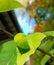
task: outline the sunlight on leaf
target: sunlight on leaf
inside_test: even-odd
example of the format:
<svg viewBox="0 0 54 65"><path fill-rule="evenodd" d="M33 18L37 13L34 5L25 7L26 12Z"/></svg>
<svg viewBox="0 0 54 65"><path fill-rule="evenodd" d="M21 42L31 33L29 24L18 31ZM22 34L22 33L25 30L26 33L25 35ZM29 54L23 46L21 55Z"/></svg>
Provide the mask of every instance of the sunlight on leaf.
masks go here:
<svg viewBox="0 0 54 65"><path fill-rule="evenodd" d="M40 46L41 42L46 36L54 36L53 32L54 33L54 31L44 32L43 33L36 32L37 33L30 34L26 36L23 33L19 33L15 35L15 37L14 37L14 41L12 40L12 41L5 42L4 44L0 45L0 65L3 65L4 64L5 65L9 64L9 65L14 65L15 64L15 65L23 65L26 61L28 57L31 56L32 54L34 54L35 51L36 51L36 49ZM52 53L54 53L54 49ZM47 48L47 46L44 47ZM52 52L50 51L50 53ZM16 41L14 42L14 41ZM51 45L51 43L50 44ZM49 48L49 49L51 49ZM12 59L14 59L12 60ZM47 59L45 61L47 60ZM49 33L50 32L50 33ZM49 42L49 41L48 42Z"/></svg>
<svg viewBox="0 0 54 65"><path fill-rule="evenodd" d="M25 36L25 39L26 39L27 43L30 48L30 50L23 54L22 55L20 51L19 48L17 48L17 53L18 55L17 55L17 65L23 65L25 62L27 58L35 52L35 50L39 47L40 44L41 44L41 41L46 37L44 34L41 33L38 33L38 32L33 34L30 34L31 35ZM14 40L15 40L16 43L18 43L18 45L21 47L21 45L19 41L21 41L22 45L23 48L25 49L27 46L25 46L26 45L26 43L24 44L24 41L23 40L24 40L24 37L22 35L23 35L23 33L21 33L21 36L20 33L15 36ZM19 40L17 41L17 37ZM20 39L20 37L22 38ZM19 36L20 35L20 36ZM23 46L24 46L24 47Z"/></svg>
<svg viewBox="0 0 54 65"><path fill-rule="evenodd" d="M16 8L19 8L24 7L24 6L15 0L0 0L0 12L4 12L12 10Z"/></svg>

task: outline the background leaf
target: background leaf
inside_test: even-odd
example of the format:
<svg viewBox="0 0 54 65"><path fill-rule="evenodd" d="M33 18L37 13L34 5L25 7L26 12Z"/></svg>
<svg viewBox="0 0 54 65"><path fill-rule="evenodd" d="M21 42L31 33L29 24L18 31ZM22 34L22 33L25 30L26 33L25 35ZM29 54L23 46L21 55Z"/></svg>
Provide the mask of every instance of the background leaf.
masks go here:
<svg viewBox="0 0 54 65"><path fill-rule="evenodd" d="M54 44L54 41L50 40L45 41L41 46L40 44L40 48L48 52L50 50L51 50Z"/></svg>
<svg viewBox="0 0 54 65"><path fill-rule="evenodd" d="M42 32L46 35L49 36L54 36L54 31L50 31L46 32Z"/></svg>
<svg viewBox="0 0 54 65"><path fill-rule="evenodd" d="M47 55L45 55L41 61L41 65L45 65L47 62L51 57ZM54 54L54 49L53 49L48 53L53 54Z"/></svg>

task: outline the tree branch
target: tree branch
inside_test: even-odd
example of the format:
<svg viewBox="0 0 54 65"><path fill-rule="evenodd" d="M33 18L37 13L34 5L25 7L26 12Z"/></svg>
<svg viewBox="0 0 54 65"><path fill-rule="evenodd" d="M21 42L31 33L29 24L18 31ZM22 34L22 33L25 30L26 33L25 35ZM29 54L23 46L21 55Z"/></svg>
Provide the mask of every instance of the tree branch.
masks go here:
<svg viewBox="0 0 54 65"><path fill-rule="evenodd" d="M9 36L7 37L12 37L13 39L14 35L7 31L1 28L0 27L0 31L2 31L7 35ZM54 55L52 55L49 53L39 48L36 49L38 50L44 54L46 54L50 56L50 57L54 59Z"/></svg>
<svg viewBox="0 0 54 65"><path fill-rule="evenodd" d="M0 31L4 32L9 38L13 38L14 36L14 35L7 31L1 28L0 27Z"/></svg>
<svg viewBox="0 0 54 65"><path fill-rule="evenodd" d="M52 55L49 53L39 48L36 49L40 51L44 54L47 54L48 55L52 58L54 59L54 55Z"/></svg>

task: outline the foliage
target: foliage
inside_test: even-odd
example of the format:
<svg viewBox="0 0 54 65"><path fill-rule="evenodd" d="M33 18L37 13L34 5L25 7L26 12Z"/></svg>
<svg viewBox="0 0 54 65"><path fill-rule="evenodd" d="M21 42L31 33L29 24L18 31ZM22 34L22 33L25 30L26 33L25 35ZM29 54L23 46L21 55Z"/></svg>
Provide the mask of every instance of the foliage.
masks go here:
<svg viewBox="0 0 54 65"><path fill-rule="evenodd" d="M29 50L26 53L23 53L23 54L19 53L20 55L19 54L17 59L17 63L18 65L23 65L26 59L27 59L30 55L34 53L38 46L40 45L41 40L45 37L45 35L41 33L34 33L34 34L29 35L26 37L27 40L26 41L27 41L27 44L24 44L24 38L22 37L22 35L18 34L15 36L16 43L18 43L17 46L20 44L20 46L18 47L18 49L20 50L19 47L22 49L23 52L25 48L27 47L27 44L28 44L29 47ZM19 42L17 41L19 37L19 40L22 40L20 41ZM38 42L36 43L36 42ZM18 51L18 52L20 52ZM19 35L20 35L20 36ZM36 40L36 41L35 41ZM24 47L23 46L24 46ZM23 48L22 47L23 47ZM27 49L28 49L28 48ZM20 61L21 60L21 61Z"/></svg>
<svg viewBox="0 0 54 65"><path fill-rule="evenodd" d="M41 63L41 65L45 65L46 64L48 60L50 60L51 57L47 55L45 55L42 60ZM54 49L53 49L49 52L52 54L54 54Z"/></svg>
<svg viewBox="0 0 54 65"><path fill-rule="evenodd" d="M0 45L0 65L14 65L15 64L16 65L16 56L17 58L16 46L15 42L12 40L10 41L3 43L5 44Z"/></svg>
<svg viewBox="0 0 54 65"><path fill-rule="evenodd" d="M23 33L19 33L15 35L15 37L14 37L14 41L12 40L13 41L5 42L4 44L0 45L0 58L2 59L0 60L0 65L3 65L3 64L6 65L6 64L13 65L15 64L15 65L23 65L28 57L33 54L33 55L36 49L40 46L41 42L46 37L46 35L49 35L49 36L54 36L54 34L52 35L52 33L54 33L54 31L51 31L50 34L48 32L41 33L37 32L32 34L29 34L28 36L26 36ZM45 35L45 34L47 34ZM14 59L12 60L12 59ZM14 42L15 41L15 42ZM53 52L54 53L54 52ZM44 58L43 58L44 59Z"/></svg>
<svg viewBox="0 0 54 65"><path fill-rule="evenodd" d="M35 0L30 7L28 7L28 9L30 11L29 14L32 19L34 17L36 21L36 22L37 23L36 26L34 27L34 32L44 32L44 31L49 31L50 32L44 33L47 34L48 37L50 35L51 36L51 34L50 31L53 31L54 30L54 3L53 0ZM50 59L48 58L48 56L44 56L40 51L37 50L36 53L33 56L31 56L31 61L34 62L32 64L34 64L34 65L46 65L47 62L49 62L49 64L47 64L48 65L50 64L50 65L54 65L54 60L52 60L52 58ZM40 46L40 48L48 52L53 51L54 48L54 42L50 36L51 39L49 39L49 37L47 38L48 40L44 40L44 42L42 43L42 45ZM51 62L48 61L52 60ZM41 62L42 59L43 61ZM43 58L45 59L43 60ZM52 62L53 64L51 64ZM35 59L35 58L37 58ZM31 11L30 10L31 10ZM52 34L53 35L53 34ZM54 39L54 38L53 38ZM34 57L35 57L35 58ZM40 64L41 63L41 64Z"/></svg>
<svg viewBox="0 0 54 65"><path fill-rule="evenodd" d="M53 63L51 65L53 64L54 65L54 60L52 60L52 58L49 56L48 55L44 55L40 51L36 50L36 51L33 56L31 56L31 60L34 65L36 64L36 65L40 65L41 64L41 65L46 65L47 62L49 62L48 65L50 65L50 63ZM41 45L38 47L46 51L53 55L54 54L53 48L54 49L54 41L53 40L54 38L51 37L46 38L46 40L44 39ZM48 32L42 32L48 36L53 36L54 37L53 31L50 32L49 30ZM51 53L50 52L51 52ZM52 60L52 61L51 60Z"/></svg>
<svg viewBox="0 0 54 65"><path fill-rule="evenodd" d="M54 4L53 0L41 0L43 1L39 0L35 0L30 6L30 8L28 4L27 10L28 9L32 11L32 13L29 13L29 14L31 18L34 17L36 19L37 23L37 24L34 28L34 32L35 32L37 33L30 34L27 36L25 36L25 35L21 33L17 34L16 35L14 38L15 39L10 41L3 43L5 44L0 45L0 65L8 65L6 64L13 65L23 65L28 57L35 53L35 56L37 56L36 60L34 65L37 65L36 61L38 61L39 65L40 65L41 62L41 65L44 65L52 58L47 55L44 56L41 52L37 50L38 47L52 54L54 54L54 48L53 50L54 46L53 48L54 44L54 39L52 42L52 40L54 36L54 30L53 32L54 28ZM4 12L12 10L16 8L24 7L20 4L20 3L15 0L0 0L0 12ZM49 18L46 18L46 16L49 12L50 16ZM47 39L49 40L45 40L45 38L46 37L48 37L49 35L49 38L46 38ZM44 40L42 44L42 42L43 38ZM49 32L44 32L44 31L48 31ZM38 33L41 32L43 33Z"/></svg>

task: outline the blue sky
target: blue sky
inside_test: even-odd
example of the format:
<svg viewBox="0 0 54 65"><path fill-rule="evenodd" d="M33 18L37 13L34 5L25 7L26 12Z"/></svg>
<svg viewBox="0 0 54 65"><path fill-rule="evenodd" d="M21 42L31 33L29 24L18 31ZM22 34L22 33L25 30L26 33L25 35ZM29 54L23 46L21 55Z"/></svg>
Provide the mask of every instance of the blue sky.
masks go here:
<svg viewBox="0 0 54 65"><path fill-rule="evenodd" d="M32 29L35 25L36 23L33 17L30 21L30 18L28 14L26 13L25 12L24 16L21 16L18 18L19 24L20 25L23 32L23 33L27 35L28 33L33 32L33 29Z"/></svg>
<svg viewBox="0 0 54 65"><path fill-rule="evenodd" d="M22 32L26 35L31 32L33 32L33 28L36 24L36 22L34 18L33 17L30 21L30 18L28 14L25 10L21 9L15 9L14 11L19 24L22 31ZM51 18L49 17L51 16L50 12L48 12L45 17L45 19ZM42 12L38 10L39 14L40 13ZM44 12L44 11L43 10L43 12Z"/></svg>
<svg viewBox="0 0 54 65"><path fill-rule="evenodd" d="M24 13L23 15L19 15L18 11L15 11L15 14L17 18L19 24L23 33L26 35L31 32L33 32L33 29L32 29L36 24L36 22L34 18L33 17L30 21L30 18L28 14L29 13Z"/></svg>

